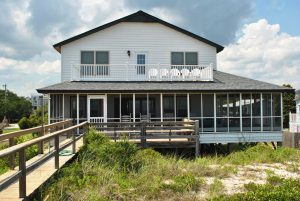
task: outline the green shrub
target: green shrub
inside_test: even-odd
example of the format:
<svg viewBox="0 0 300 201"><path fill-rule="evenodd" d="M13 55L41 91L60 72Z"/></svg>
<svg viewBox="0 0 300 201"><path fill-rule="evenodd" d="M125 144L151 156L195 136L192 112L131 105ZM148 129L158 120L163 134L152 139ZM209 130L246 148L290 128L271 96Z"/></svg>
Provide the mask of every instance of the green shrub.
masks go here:
<svg viewBox="0 0 300 201"><path fill-rule="evenodd" d="M28 118L26 117L22 117L20 121L19 120L18 124L21 130L22 129L27 129L31 127L31 124Z"/></svg>

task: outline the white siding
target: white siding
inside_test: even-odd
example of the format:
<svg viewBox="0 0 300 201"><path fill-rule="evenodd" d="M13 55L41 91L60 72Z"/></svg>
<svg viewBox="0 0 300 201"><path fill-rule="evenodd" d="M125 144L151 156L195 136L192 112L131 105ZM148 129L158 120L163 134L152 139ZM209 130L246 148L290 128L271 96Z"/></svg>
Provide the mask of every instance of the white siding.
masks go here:
<svg viewBox="0 0 300 201"><path fill-rule="evenodd" d="M158 23L140 23L124 22L111 27L62 46L61 51L61 64L62 68L61 73L61 77L62 81L66 81L71 80L72 64L80 64L80 51L85 50L96 50L109 51L109 56L110 64L123 64L127 62L136 64L135 57L136 52L147 52L147 64L170 64L171 51L198 51L198 61L199 65L209 65L211 62L216 69L216 48L179 32ZM129 58L126 51L131 50L131 55Z"/></svg>

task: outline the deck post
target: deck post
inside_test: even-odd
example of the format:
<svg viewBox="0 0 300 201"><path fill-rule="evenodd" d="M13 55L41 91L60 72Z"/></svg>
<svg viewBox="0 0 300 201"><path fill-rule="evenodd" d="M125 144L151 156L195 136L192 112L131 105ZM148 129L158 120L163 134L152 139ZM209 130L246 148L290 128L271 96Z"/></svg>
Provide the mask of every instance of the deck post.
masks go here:
<svg viewBox="0 0 300 201"><path fill-rule="evenodd" d="M161 118L161 122L163 122L163 95L164 94L160 93L160 108Z"/></svg>
<svg viewBox="0 0 300 201"><path fill-rule="evenodd" d="M55 136L54 141L55 146L54 144L55 147L55 169L59 169L59 136Z"/></svg>
<svg viewBox="0 0 300 201"><path fill-rule="evenodd" d="M9 165L11 170L13 170L15 167L15 153L13 153L9 155ZM9 147L14 146L15 143L14 138L9 138Z"/></svg>
<svg viewBox="0 0 300 201"><path fill-rule="evenodd" d="M25 151L26 150L22 149L19 152L19 170L21 173L19 179L19 197L21 198L25 198L26 196L26 164Z"/></svg>
<svg viewBox="0 0 300 201"><path fill-rule="evenodd" d="M77 126L79 123L79 95L77 92L77 101L76 102L77 106L76 104L77 112L76 110L77 114ZM79 128L77 128L77 135L79 135Z"/></svg>
<svg viewBox="0 0 300 201"><path fill-rule="evenodd" d="M72 133L72 153L75 154L76 152L76 138L74 130Z"/></svg>
<svg viewBox="0 0 300 201"><path fill-rule="evenodd" d="M195 144L196 142L195 147L195 157L198 157L200 154L200 146L199 131L199 120L195 120L195 125L193 126L195 126L194 130L195 134Z"/></svg>
<svg viewBox="0 0 300 201"><path fill-rule="evenodd" d="M140 123L141 127L141 144L143 148L146 148L146 122L143 121Z"/></svg>

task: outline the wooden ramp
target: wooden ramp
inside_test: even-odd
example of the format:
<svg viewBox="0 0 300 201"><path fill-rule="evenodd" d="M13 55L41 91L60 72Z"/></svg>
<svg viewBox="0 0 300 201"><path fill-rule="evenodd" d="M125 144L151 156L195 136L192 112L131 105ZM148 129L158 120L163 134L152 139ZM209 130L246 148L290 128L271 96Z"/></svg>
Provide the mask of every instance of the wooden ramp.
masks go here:
<svg viewBox="0 0 300 201"><path fill-rule="evenodd" d="M47 161L43 164L31 172L27 174L27 178L26 183L27 189L26 196L28 196L34 192L37 189L55 173L59 169L55 169L55 159L52 157ZM0 200L3 201L15 201L23 200L23 198L19 198L19 182L17 181L11 185L7 188L1 191L0 194ZM63 166L76 155L74 154L66 156L60 156L59 159L59 167ZM1 182L10 176L17 172L18 167L16 167L16 170L12 170L0 176L0 182ZM26 166L28 166L36 161L37 161L46 155L47 154L39 154L39 155L26 162ZM78 149L83 145L83 141L81 138L77 143L76 151L80 150ZM72 151L72 147L70 144L65 150L67 150Z"/></svg>
<svg viewBox="0 0 300 201"><path fill-rule="evenodd" d="M19 157L19 166L1 175L0 176L0 201L23 200L27 198L55 173L60 168L73 158L83 144L83 140L82 138L87 132L88 122L83 122L83 123L60 130L25 142L17 145L12 146L0 151L0 157L11 156L18 153ZM40 150L42 153L27 161L25 158L25 149L37 144L44 148ZM49 149L45 149L45 143L49 143ZM81 134L75 135L80 132ZM14 134L10 135L14 137Z"/></svg>

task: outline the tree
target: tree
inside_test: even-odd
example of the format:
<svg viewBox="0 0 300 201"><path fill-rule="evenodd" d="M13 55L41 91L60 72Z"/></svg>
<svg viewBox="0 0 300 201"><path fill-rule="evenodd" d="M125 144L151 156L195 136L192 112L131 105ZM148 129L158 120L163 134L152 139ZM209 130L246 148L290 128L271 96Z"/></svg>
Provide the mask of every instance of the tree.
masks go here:
<svg viewBox="0 0 300 201"><path fill-rule="evenodd" d="M284 128L288 128L289 126L289 114L290 112L295 113L296 111L295 94L296 93L289 93L285 92L284 94L283 92L283 126ZM283 87L294 88L289 84L283 84Z"/></svg>
<svg viewBox="0 0 300 201"><path fill-rule="evenodd" d="M30 114L32 109L31 106L31 102L22 97L17 96L16 94L12 92L7 90L7 100L5 104L5 92L4 90L0 90L0 122L4 118L5 114L10 123L11 122L15 122L19 121L22 117L28 117ZM5 107L6 109L6 115L5 112Z"/></svg>

